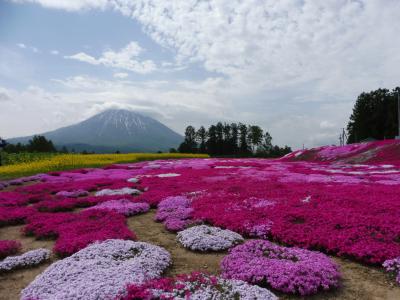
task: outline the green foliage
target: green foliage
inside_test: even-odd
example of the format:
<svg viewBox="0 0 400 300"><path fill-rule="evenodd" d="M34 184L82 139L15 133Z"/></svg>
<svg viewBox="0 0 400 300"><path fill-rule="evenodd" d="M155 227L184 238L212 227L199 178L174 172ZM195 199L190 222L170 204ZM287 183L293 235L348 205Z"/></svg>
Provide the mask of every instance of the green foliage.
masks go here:
<svg viewBox="0 0 400 300"><path fill-rule="evenodd" d="M359 95L356 102L347 127L348 135L348 143L358 142L368 138L373 138L379 140L393 138L398 134L398 120L397 116L398 112L397 99L400 89L399 87L390 91L387 89L380 89Z"/></svg>

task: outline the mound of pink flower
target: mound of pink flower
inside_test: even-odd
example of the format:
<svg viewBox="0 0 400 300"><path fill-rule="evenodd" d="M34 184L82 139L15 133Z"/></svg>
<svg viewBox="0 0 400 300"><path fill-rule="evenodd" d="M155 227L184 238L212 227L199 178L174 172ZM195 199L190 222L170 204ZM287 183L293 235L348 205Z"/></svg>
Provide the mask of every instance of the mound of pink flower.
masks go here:
<svg viewBox="0 0 400 300"><path fill-rule="evenodd" d="M387 260L383 263L383 267L384 267L386 271L392 274L396 277L396 281L399 285L400 283L400 257L398 257L393 259Z"/></svg>
<svg viewBox="0 0 400 300"><path fill-rule="evenodd" d="M321 253L298 248L292 248L282 247L265 240L251 240L232 249L229 253L221 262L222 275L227 278L239 279L253 284L266 283L273 288L283 292L304 295L314 294L321 290L327 290L338 286L340 276L337 265L328 257Z"/></svg>
<svg viewBox="0 0 400 300"><path fill-rule="evenodd" d="M142 202L133 202L129 200L125 199L120 199L118 200L112 200L104 202L101 203L87 209L85 210L93 210L95 209L100 210L104 210L113 211L122 214L126 216L132 216L137 214L146 212L150 209L150 205L148 203Z"/></svg>
<svg viewBox="0 0 400 300"><path fill-rule="evenodd" d="M21 249L21 244L19 241L9 240L0 240L0 259L16 253Z"/></svg>
<svg viewBox="0 0 400 300"><path fill-rule="evenodd" d="M191 216L193 210L190 206L190 201L187 197L181 196L177 196L173 197L168 197L159 203L157 213L154 219L159 222L163 222L166 228L171 231L178 231L183 230L187 226L192 223Z"/></svg>
<svg viewBox="0 0 400 300"><path fill-rule="evenodd" d="M245 282L238 280L233 280L225 279L211 275L196 272L186 275L187 274L178 275L174 278L165 278L152 280L140 285L135 284L131 284L127 287L127 291L126 295L117 297L117 300L131 300L140 299L145 300L168 299L184 300L187 299L235 299L270 300L275 300L279 299L273 293L266 289L256 286L250 285Z"/></svg>
<svg viewBox="0 0 400 300"><path fill-rule="evenodd" d="M37 214L29 218L28 225L25 226L24 231L26 235L33 235L39 238L57 238L54 248L55 253L62 257L70 255L84 248L88 245L96 241L103 241L109 239L136 239L136 235L127 228L125 217L115 212L104 210L91 210L78 213L47 213Z"/></svg>

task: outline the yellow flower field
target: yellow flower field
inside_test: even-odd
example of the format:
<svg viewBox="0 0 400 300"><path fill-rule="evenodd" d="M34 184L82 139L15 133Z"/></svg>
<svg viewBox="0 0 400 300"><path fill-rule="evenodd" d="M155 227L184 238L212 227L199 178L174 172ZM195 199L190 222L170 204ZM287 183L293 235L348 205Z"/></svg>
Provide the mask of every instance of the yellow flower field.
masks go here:
<svg viewBox="0 0 400 300"><path fill-rule="evenodd" d="M7 179L47 172L81 168L86 167L98 167L116 163L121 163L136 162L145 160L166 159L191 158L207 158L209 155L197 154L167 153L130 153L128 154L63 154L51 157L48 159L10 165L2 166L0 168L0 179Z"/></svg>

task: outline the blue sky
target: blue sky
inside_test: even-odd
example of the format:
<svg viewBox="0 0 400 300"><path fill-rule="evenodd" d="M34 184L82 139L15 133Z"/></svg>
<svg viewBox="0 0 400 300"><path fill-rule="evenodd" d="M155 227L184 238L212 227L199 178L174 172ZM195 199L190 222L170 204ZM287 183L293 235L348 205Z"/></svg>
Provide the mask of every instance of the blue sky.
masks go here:
<svg viewBox="0 0 400 300"><path fill-rule="evenodd" d="M9 137L43 132L74 123L108 108L117 107L132 109L154 117L180 133L188 125L207 125L219 121L238 121L258 124L270 131L276 144L287 144L295 148L337 143L340 129L345 126L356 98L361 92L383 87L391 88L400 85L400 40L395 38L400 30L400 2L396 0L287 0L283 1L265 0L213 0L187 1L139 0L135 1L95 0L30 0L0 1L0 136Z"/></svg>

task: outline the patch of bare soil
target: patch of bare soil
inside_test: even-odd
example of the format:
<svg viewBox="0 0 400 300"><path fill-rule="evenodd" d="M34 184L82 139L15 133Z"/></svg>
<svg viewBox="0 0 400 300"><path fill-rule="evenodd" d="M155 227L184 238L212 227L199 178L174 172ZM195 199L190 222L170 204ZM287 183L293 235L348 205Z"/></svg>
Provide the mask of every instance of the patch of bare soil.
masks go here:
<svg viewBox="0 0 400 300"><path fill-rule="evenodd" d="M400 287L396 286L393 279L389 278L381 269L369 267L343 259L333 258L340 265L343 278L341 287L335 291L322 293L309 297L289 296L277 293L281 299L290 300L295 299L326 300L378 300L382 299L393 300L400 300ZM167 270L165 275L171 276L182 273L188 273L201 270L215 274L219 274L219 262L227 252L217 253L203 253L188 251L175 241L176 235L165 230L162 224L153 221L155 211L153 210L145 214L128 218L128 225L136 234L139 241L143 241L162 246L170 252L173 260L173 265ZM19 299L19 293L25 287L52 262L56 261L57 257L52 257L51 262L45 264L34 268L19 270L0 275L0 300L10 300ZM23 245L23 251L26 251L43 247L50 249L54 246L54 241L38 241L33 238L23 236L20 232L22 226L11 226L0 228L0 239L13 239L21 241Z"/></svg>

